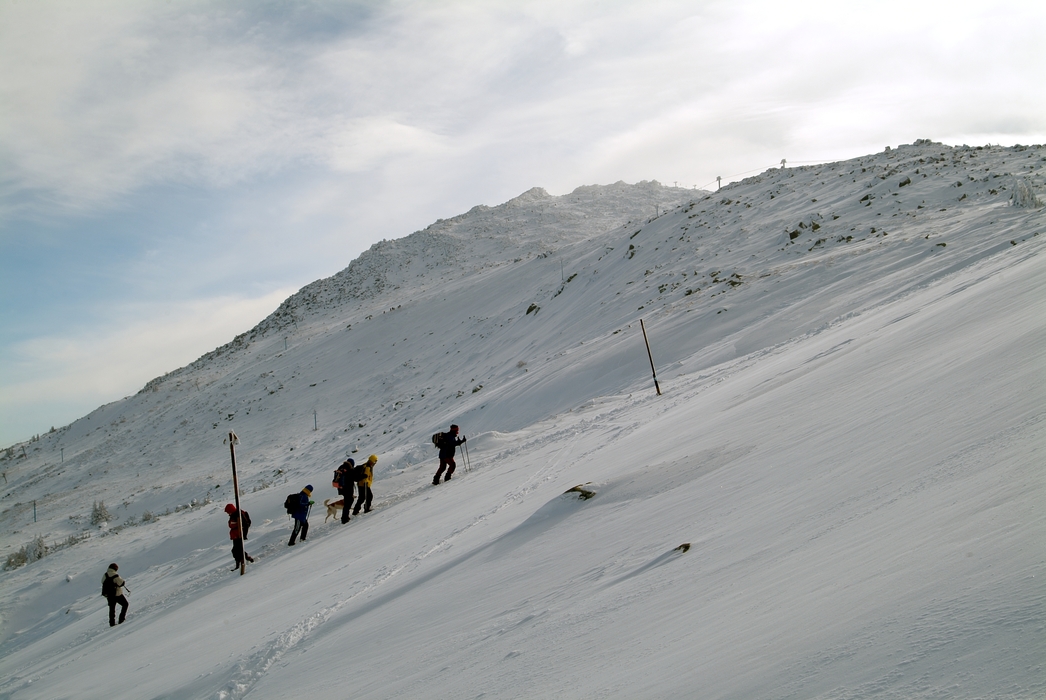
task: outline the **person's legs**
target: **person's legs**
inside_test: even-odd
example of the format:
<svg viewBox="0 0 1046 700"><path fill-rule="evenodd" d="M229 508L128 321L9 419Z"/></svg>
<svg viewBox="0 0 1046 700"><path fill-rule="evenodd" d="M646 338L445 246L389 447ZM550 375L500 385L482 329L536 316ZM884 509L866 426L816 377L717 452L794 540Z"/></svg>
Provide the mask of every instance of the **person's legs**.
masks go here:
<svg viewBox="0 0 1046 700"><path fill-rule="evenodd" d="M339 492L343 499L343 503L341 519L341 523L346 524L350 519L350 512L352 508L354 494L353 489L351 486L349 488L340 490Z"/></svg>
<svg viewBox="0 0 1046 700"><path fill-rule="evenodd" d="M110 626L115 626L116 622L115 607L116 609L117 600L115 596L107 597L109 609L109 622Z"/></svg>
<svg viewBox="0 0 1046 700"><path fill-rule="evenodd" d="M302 522L296 518L294 520L294 525L288 545L294 545L298 535L301 528Z"/></svg>
<svg viewBox="0 0 1046 700"><path fill-rule="evenodd" d="M116 596L115 602L119 602L121 608L121 612L118 620L118 624L122 624L125 620L128 607L129 604L124 595ZM115 608L115 604L113 607Z"/></svg>
<svg viewBox="0 0 1046 700"><path fill-rule="evenodd" d="M451 457L446 460L448 467L446 475L445 480L450 480L453 473L454 473L456 466L455 460Z"/></svg>
<svg viewBox="0 0 1046 700"><path fill-rule="evenodd" d="M306 541L308 529L309 529L309 524L307 520L303 520L301 524L301 533L300 538L302 542Z"/></svg>
<svg viewBox="0 0 1046 700"><path fill-rule="evenodd" d="M451 458L442 458L441 456L439 468L433 480L433 485L438 485L440 479L443 474L445 469L450 468L447 472L447 478L449 478L454 469L454 460Z"/></svg>

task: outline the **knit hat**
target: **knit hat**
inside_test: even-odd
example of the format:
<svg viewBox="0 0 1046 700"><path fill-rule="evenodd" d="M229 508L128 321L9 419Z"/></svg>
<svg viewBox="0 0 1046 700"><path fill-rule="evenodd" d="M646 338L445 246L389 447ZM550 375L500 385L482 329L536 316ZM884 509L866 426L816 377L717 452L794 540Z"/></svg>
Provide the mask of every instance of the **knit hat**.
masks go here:
<svg viewBox="0 0 1046 700"><path fill-rule="evenodd" d="M459 426L455 424L450 425L450 431L455 433L459 432Z"/></svg>
<svg viewBox="0 0 1046 700"><path fill-rule="evenodd" d="M368 462L372 464L376 464L378 460L378 456L373 454L369 456L368 461Z"/></svg>
<svg viewBox="0 0 1046 700"><path fill-rule="evenodd" d="M310 496L313 490L313 489L312 485L308 485L302 490Z"/></svg>
<svg viewBox="0 0 1046 700"><path fill-rule="evenodd" d="M115 563L111 563L109 566L109 568L115 571L118 570L118 565Z"/></svg>
<svg viewBox="0 0 1046 700"><path fill-rule="evenodd" d="M234 504L230 503L228 503L224 510L227 514L231 514L235 512L236 508Z"/></svg>

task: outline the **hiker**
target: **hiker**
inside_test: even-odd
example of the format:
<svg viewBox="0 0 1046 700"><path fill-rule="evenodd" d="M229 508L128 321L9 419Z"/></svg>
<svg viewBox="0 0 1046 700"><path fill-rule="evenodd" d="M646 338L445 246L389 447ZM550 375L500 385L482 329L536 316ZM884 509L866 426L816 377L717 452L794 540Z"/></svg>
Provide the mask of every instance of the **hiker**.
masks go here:
<svg viewBox="0 0 1046 700"><path fill-rule="evenodd" d="M254 558L245 552L243 543L247 536L251 521L248 512L242 509L238 512L234 504L230 503L225 507L225 511L229 516L229 536L233 543L232 552L236 565L233 570L240 568L245 557L247 562L254 562ZM240 525L241 519L243 528L242 536L240 530Z"/></svg>
<svg viewBox="0 0 1046 700"><path fill-rule="evenodd" d="M358 515L362 506L365 513L370 512L373 495L371 488L373 480L373 467L377 463L378 459L377 455L372 454L365 463L356 468L355 476L357 481L358 491L359 495L353 510L353 515Z"/></svg>
<svg viewBox="0 0 1046 700"><path fill-rule="evenodd" d="M300 537L302 542L306 542L309 525L307 520L311 506L313 502L310 497L313 490L312 485L307 485L298 495L297 507L293 513L294 523L294 527L289 542L289 546L293 546L300 532Z"/></svg>
<svg viewBox="0 0 1046 700"><path fill-rule="evenodd" d="M354 459L348 458L339 468L336 472L336 479L334 484L343 501L341 520L342 524L348 523L350 519L349 515L353 501L354 495L354 486L355 480L353 477L355 466Z"/></svg>
<svg viewBox="0 0 1046 700"><path fill-rule="evenodd" d="M111 627L124 622L129 604L125 596L125 591L129 592L125 581L118 574L118 567L117 563L111 563L103 576L102 587L102 595L107 599L109 610L109 623ZM121 604L121 610L118 622L115 613L117 603Z"/></svg>
<svg viewBox="0 0 1046 700"><path fill-rule="evenodd" d="M466 437L458 438L459 426L455 425L451 425L449 432L440 434L439 442L437 444L439 451L439 457L440 461L439 468L433 479L433 485L439 485L441 476L446 468L446 475L444 481L450 480L456 467L454 456L456 447L466 442Z"/></svg>

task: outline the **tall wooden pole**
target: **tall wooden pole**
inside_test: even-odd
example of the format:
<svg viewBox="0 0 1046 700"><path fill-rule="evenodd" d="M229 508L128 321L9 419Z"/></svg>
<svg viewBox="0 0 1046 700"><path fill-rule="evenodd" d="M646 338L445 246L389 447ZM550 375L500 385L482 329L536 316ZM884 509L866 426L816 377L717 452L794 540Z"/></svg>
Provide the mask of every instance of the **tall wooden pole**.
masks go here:
<svg viewBox="0 0 1046 700"><path fill-rule="evenodd" d="M658 396L662 395L661 393L657 379L651 352L643 319L640 320L646 347L651 366L655 388Z"/></svg>
<svg viewBox="0 0 1046 700"><path fill-rule="evenodd" d="M240 536L240 540L242 556L240 563L241 576L245 574L246 552L243 534L243 526L242 515L240 505L237 470L236 469L236 463L235 444L239 441L234 432L230 431L228 440L230 448L234 491L234 503L236 508L238 523L238 532Z"/></svg>

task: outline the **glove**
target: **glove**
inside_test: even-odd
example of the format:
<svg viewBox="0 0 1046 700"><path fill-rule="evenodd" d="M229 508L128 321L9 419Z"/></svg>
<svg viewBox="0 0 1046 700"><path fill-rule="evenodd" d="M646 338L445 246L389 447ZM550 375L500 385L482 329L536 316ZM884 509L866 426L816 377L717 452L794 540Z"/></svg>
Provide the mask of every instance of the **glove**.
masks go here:
<svg viewBox="0 0 1046 700"><path fill-rule="evenodd" d="M310 505L310 506L315 504L315 502L311 500L310 500L308 504Z"/></svg>
<svg viewBox="0 0 1046 700"><path fill-rule="evenodd" d="M462 437L461 442L463 443L467 442L467 438L466 437Z"/></svg>

